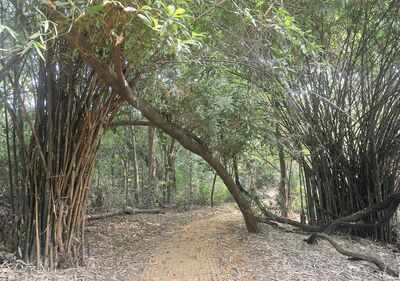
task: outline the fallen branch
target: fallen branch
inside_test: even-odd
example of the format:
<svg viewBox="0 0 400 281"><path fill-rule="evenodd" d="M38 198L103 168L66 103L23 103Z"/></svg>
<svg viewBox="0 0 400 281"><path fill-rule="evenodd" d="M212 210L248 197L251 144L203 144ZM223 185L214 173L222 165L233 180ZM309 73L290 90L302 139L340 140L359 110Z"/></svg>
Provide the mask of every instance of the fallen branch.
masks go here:
<svg viewBox="0 0 400 281"><path fill-rule="evenodd" d="M310 244L314 244L315 243L317 238L323 239L327 241L340 253L346 256L351 258L353 260L361 260L369 262L374 264L382 271L394 277L399 277L399 272L393 269L375 256L363 254L345 249L342 247L335 241L332 238L325 234L319 233L317 233L305 240L306 242Z"/></svg>
<svg viewBox="0 0 400 281"><path fill-rule="evenodd" d="M393 193L388 199L369 207L363 209L347 216L338 218L329 224L316 226L303 223L276 215L265 207L262 201L258 197L247 192L245 189L241 188L241 191L252 200L253 200L264 216L264 219L257 219L261 222L268 223L272 221L291 225L299 228L307 232L315 233L324 232L329 234L340 228L364 229L369 228L375 228L391 219L397 208L400 203L400 193ZM374 223L360 223L359 221L373 213L376 213L383 210L387 210L388 211L385 217Z"/></svg>
<svg viewBox="0 0 400 281"><path fill-rule="evenodd" d="M253 200L264 216L264 218L259 218L258 221L269 224L274 225L275 222L283 223L297 227L304 231L314 233L308 238L304 240L308 242L306 243L312 244L316 242L317 238L323 239L327 241L340 253L351 258L353 260L363 260L374 264L382 271L394 277L399 277L399 272L393 269L387 265L377 257L356 252L351 251L343 248L335 241L327 235L320 232L326 232L330 233L340 227L357 228L363 228L374 227L382 223L391 217L397 208L400 202L400 193L394 193L386 200L373 206L368 207L350 215L336 219L331 224L316 226L310 225L275 215L266 208L263 203L257 196L253 196L241 187L242 192ZM382 211L384 209L389 210L389 214L384 219L373 224L357 223L359 221L374 212Z"/></svg>
<svg viewBox="0 0 400 281"><path fill-rule="evenodd" d="M87 215L86 218L87 221L91 221L103 219L111 217L126 215L146 214L160 214L165 213L160 209L139 209L125 208L127 209L100 214L91 215Z"/></svg>
<svg viewBox="0 0 400 281"><path fill-rule="evenodd" d="M259 217L257 218L259 222L268 224L272 224L276 222L293 226L298 228L305 232L312 233L319 233L323 232L329 234L333 232L333 230L340 229L373 229L377 227L387 221L386 219L379 221L376 223L366 224L368 223L361 223L339 222L333 222L332 224L322 225L311 225L275 215L275 214L268 210L263 213L264 217Z"/></svg>
<svg viewBox="0 0 400 281"><path fill-rule="evenodd" d="M351 260L361 260L369 262L375 264L380 270L385 272L390 275L395 277L399 277L399 273L374 256L371 256L347 250L343 248L335 241L332 238L325 234L316 232L312 234L309 238L305 239L306 242L310 244L314 244L318 238L323 239L327 241L340 253L346 256L350 257ZM283 218L275 215L271 213L276 220L275 221L299 227L303 230L309 232L313 232L318 229L323 230L324 227L311 226L306 224L302 224L298 222L288 219ZM270 224L274 226L274 220L263 219L265 220L258 220L264 223ZM288 231L287 229L283 231Z"/></svg>

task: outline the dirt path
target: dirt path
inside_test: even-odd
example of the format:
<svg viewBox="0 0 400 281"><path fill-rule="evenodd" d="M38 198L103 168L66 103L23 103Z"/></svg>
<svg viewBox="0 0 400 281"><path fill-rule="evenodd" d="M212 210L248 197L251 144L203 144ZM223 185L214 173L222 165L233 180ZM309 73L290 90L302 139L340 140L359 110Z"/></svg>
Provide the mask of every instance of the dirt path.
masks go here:
<svg viewBox="0 0 400 281"><path fill-rule="evenodd" d="M240 212L231 204L211 209L203 208L185 212L168 211L164 214L152 215L122 216L97 221L87 226L86 232L87 240L86 262L85 266L49 272L19 263L10 263L0 264L0 280L15 281L69 281L73 280L86 281L286 281L363 281L367 280L392 281L398 280L378 271L373 264L362 262L351 262L345 257L335 251L329 243L322 241L317 245L310 246L303 241L308 235L286 231L267 225L260 225L261 232L256 235L247 233ZM394 268L400 265L400 255L393 252L391 248L366 240L354 241L344 236L338 236L334 238L345 248L377 255Z"/></svg>
<svg viewBox="0 0 400 281"><path fill-rule="evenodd" d="M179 231L170 239L161 243L159 247L151 258L149 266L145 268L144 277L144 281L220 281L231 280L232 274L236 275L235 280L240 280L238 275L242 275L239 271L244 260L240 253L241 243L236 238L232 237L232 228L242 223L240 213L233 208L230 208L222 213L212 216L193 221L184 227ZM227 252L226 246L230 246Z"/></svg>

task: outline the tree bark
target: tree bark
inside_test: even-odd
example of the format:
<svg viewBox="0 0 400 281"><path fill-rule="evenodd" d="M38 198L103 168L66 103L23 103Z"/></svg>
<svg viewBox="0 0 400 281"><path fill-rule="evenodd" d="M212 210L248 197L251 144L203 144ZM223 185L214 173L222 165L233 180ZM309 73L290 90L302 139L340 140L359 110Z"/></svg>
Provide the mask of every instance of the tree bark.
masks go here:
<svg viewBox="0 0 400 281"><path fill-rule="evenodd" d="M218 174L214 173L212 185L210 199L210 204L213 209L214 206L214 195L215 187L216 183L217 175Z"/></svg>
<svg viewBox="0 0 400 281"><path fill-rule="evenodd" d="M121 160L121 162L123 169L123 177L124 183L125 201L125 208L126 208L130 205L129 194L128 176L128 168L129 164L128 159L124 160Z"/></svg>
<svg viewBox="0 0 400 281"><path fill-rule="evenodd" d="M133 134L132 135L132 149L133 157L132 162L133 160L134 179L134 201L136 207L139 203L139 172L137 160L136 141L136 132L134 126L132 129Z"/></svg>
<svg viewBox="0 0 400 281"><path fill-rule="evenodd" d="M172 198L175 198L176 188L176 147L176 143L174 139L171 139L171 142L167 150L167 154L166 177L166 181L167 187L166 185L167 193L167 202L169 205L172 201ZM174 193L173 197L172 193Z"/></svg>
<svg viewBox="0 0 400 281"><path fill-rule="evenodd" d="M111 122L108 126L109 129L120 127L133 126L142 126L147 127L152 125L151 122L144 120L118 120L120 121L115 121Z"/></svg>
<svg viewBox="0 0 400 281"><path fill-rule="evenodd" d="M289 199L288 190L287 182L288 184L287 175L287 170L283 145L281 143L281 138L278 124L276 127L276 134L278 151L280 171L279 195L279 204L281 211L281 215L284 217L288 217L288 209L289 205L288 203Z"/></svg>
<svg viewBox="0 0 400 281"><path fill-rule="evenodd" d="M6 106L4 106L4 110L5 130L6 143L7 157L8 168L9 184L9 199L13 213L15 213L16 209L15 204L15 195L14 197L15 189L13 177L13 171L11 159L11 152L9 131L9 126L7 110ZM4 82L4 93L6 93L5 84Z"/></svg>
<svg viewBox="0 0 400 281"><path fill-rule="evenodd" d="M155 196L157 180L156 179L156 157L155 152L156 130L154 127L150 126L149 128L148 126L148 166L149 170L148 172L149 174L147 186L145 194L145 207L149 208L155 205Z"/></svg>

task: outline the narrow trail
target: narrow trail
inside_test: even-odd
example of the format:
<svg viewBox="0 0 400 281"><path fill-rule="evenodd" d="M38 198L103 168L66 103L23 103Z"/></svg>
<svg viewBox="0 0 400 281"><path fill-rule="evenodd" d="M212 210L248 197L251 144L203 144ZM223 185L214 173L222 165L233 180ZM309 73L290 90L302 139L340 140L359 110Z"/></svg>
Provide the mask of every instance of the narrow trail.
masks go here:
<svg viewBox="0 0 400 281"><path fill-rule="evenodd" d="M267 225L260 225L261 232L256 235L247 233L240 213L232 203L215 208L202 208L186 212L171 211L164 214L150 215L120 216L97 221L87 227L86 231L88 246L85 266L54 271L46 271L30 266L22 266L19 262L0 264L0 280L19 281L69 281L73 280L92 281L295 281L366 281L394 281L399 279L385 274L369 263L351 262L344 256L336 252L328 242L322 241L317 245L309 245L303 241L308 235L287 231ZM400 265L400 255L389 248L367 240L353 241L342 236L334 237L343 247L367 253L373 253L379 256L393 268Z"/></svg>
<svg viewBox="0 0 400 281"><path fill-rule="evenodd" d="M195 220L185 226L181 230L177 231L171 239L162 242L151 258L149 264L144 271L144 281L222 281L231 280L233 274L235 275L234 280L252 280L243 277L239 270L245 258L242 254L240 241L232 235L232 228L242 223L240 213L233 208L229 208L228 212L218 214Z"/></svg>

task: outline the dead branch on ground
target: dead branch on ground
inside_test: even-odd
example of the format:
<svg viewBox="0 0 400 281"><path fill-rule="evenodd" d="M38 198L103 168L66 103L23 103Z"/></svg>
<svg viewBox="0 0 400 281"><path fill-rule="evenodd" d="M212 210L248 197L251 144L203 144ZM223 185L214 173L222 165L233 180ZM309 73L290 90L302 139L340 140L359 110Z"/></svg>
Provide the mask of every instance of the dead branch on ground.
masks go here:
<svg viewBox="0 0 400 281"><path fill-rule="evenodd" d="M103 219L111 217L126 215L146 214L163 214L164 212L160 209L138 209L126 208L126 209L109 212L101 214L88 215L86 216L86 220L90 222L91 221Z"/></svg>

